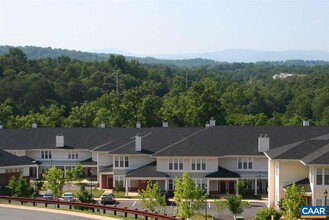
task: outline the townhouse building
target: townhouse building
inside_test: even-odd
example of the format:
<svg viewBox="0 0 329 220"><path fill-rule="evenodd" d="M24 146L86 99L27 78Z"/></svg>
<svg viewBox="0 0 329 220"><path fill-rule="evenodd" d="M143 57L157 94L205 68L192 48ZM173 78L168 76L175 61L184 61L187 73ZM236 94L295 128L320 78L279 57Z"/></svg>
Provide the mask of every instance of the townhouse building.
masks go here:
<svg viewBox="0 0 329 220"><path fill-rule="evenodd" d="M322 206L329 203L328 197L326 203L324 193L329 191L329 134L325 134L317 137L296 142L274 149L269 150L265 153L269 159L268 163L269 177L268 179L270 188L268 194L269 206L277 208L281 198L283 197L285 188L293 182L298 186L303 187L305 191L308 205L313 205Z"/></svg>
<svg viewBox="0 0 329 220"><path fill-rule="evenodd" d="M39 178L46 169L52 166L60 167L65 171L74 166L79 162L85 167L86 175L97 177L100 188L111 189L119 185L127 194L132 191L137 191L145 188L148 180L157 181L161 189L167 191L175 190L175 178L180 178L185 171L193 178L198 185L212 195L235 193L237 181L247 181L251 182L250 190L255 194L269 194L269 205L273 206L283 194L284 186L288 185L295 181L305 181L304 178L309 177L311 191L316 188L313 183L318 177L314 174L322 172L323 187L325 187L328 161L321 161L325 163L320 166L312 166L308 174L305 168L300 168L305 171L294 171L299 167L305 166L304 162L297 166L292 166L293 174L289 176L285 163L275 156L282 151L292 144L305 142L310 139L329 134L329 127L295 126L215 126L215 121L211 120L207 127L189 127L173 128L168 126L153 128L143 128L139 126L135 128L75 128L42 128L20 129L0 129L0 149L13 154L30 158L38 163L29 168L31 178ZM280 180L274 179L275 164L280 164ZM307 145L302 145L298 152L306 149L303 155L308 155L312 148ZM315 190L311 201L318 204ZM307 175L296 175L300 172ZM296 164L296 160L291 162ZM297 178L292 178L295 174Z"/></svg>

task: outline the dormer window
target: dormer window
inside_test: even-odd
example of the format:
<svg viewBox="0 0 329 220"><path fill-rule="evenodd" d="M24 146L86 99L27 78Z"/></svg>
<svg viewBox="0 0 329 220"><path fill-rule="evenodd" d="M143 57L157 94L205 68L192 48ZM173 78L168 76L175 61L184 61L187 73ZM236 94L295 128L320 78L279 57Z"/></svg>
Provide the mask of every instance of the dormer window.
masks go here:
<svg viewBox="0 0 329 220"><path fill-rule="evenodd" d="M114 159L114 167L120 168L129 167L129 157L127 156L115 156Z"/></svg>
<svg viewBox="0 0 329 220"><path fill-rule="evenodd" d="M206 170L206 159L192 159L191 164L191 170Z"/></svg>
<svg viewBox="0 0 329 220"><path fill-rule="evenodd" d="M68 154L68 159L79 159L79 155L77 151L69 151Z"/></svg>
<svg viewBox="0 0 329 220"><path fill-rule="evenodd" d="M41 159L52 159L52 155L51 151L41 151Z"/></svg>
<svg viewBox="0 0 329 220"><path fill-rule="evenodd" d="M252 158L238 158L237 165L238 169L253 169L253 162Z"/></svg>

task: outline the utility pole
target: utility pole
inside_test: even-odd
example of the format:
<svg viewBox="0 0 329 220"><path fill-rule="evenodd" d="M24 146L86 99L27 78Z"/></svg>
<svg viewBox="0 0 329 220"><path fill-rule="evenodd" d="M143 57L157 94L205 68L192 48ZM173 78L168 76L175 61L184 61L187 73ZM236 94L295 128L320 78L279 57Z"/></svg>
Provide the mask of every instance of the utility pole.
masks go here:
<svg viewBox="0 0 329 220"><path fill-rule="evenodd" d="M188 83L192 81L193 80L188 80L188 74L186 70L185 75L185 88L188 89Z"/></svg>
<svg viewBox="0 0 329 220"><path fill-rule="evenodd" d="M115 84L109 83L111 86L115 86L116 90L116 93L118 96L119 92L119 88L122 84L120 86L119 81L119 72L120 72L122 71L118 69L118 70L115 71Z"/></svg>
<svg viewBox="0 0 329 220"><path fill-rule="evenodd" d="M116 73L116 93L119 94L119 75L118 74L119 70L117 70Z"/></svg>

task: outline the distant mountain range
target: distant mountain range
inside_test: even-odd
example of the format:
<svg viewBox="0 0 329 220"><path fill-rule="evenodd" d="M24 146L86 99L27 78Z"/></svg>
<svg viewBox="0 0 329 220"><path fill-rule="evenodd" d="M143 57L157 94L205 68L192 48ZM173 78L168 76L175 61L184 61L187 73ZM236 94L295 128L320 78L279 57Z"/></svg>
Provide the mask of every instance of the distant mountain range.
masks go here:
<svg viewBox="0 0 329 220"><path fill-rule="evenodd" d="M128 61L134 59L141 63L152 64L161 64L183 66L194 66L214 64L221 62L249 62L276 61L298 60L317 61L329 61L329 52L323 51L306 51L300 50L278 51L267 51L244 49L233 49L216 52L179 54L143 55L139 55L116 49L111 49L97 50L86 52L62 49L55 49L48 47L45 48L32 46L17 47L21 50L26 53L29 59L36 59L48 57L68 56L72 59L77 59L87 61L102 61L107 60L109 54L120 54L125 56ZM10 46L0 46L0 55L7 53Z"/></svg>
<svg viewBox="0 0 329 220"><path fill-rule="evenodd" d="M184 59L196 59L198 58L223 62L249 62L272 61L300 60L316 60L329 61L329 52L323 51L311 50L313 51L299 50L275 51L252 50L250 49L232 49L220 51L203 53L164 54L155 54L151 55L135 54L125 51L116 49L104 49L100 50L89 51L92 52L102 53L109 54L121 54L125 56L140 57L138 58L147 57L151 57L159 59L173 60Z"/></svg>

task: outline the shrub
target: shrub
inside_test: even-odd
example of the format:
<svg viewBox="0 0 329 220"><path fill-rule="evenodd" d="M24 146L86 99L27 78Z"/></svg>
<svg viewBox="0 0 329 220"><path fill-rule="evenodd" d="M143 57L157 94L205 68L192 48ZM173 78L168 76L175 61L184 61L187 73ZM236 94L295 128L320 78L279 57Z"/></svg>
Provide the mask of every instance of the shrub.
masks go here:
<svg viewBox="0 0 329 220"><path fill-rule="evenodd" d="M271 217L273 214L274 220L279 220L281 217L282 216L281 212L278 211L272 208L267 208L269 209L261 209L257 212L255 218L254 216L254 220L271 220Z"/></svg>

